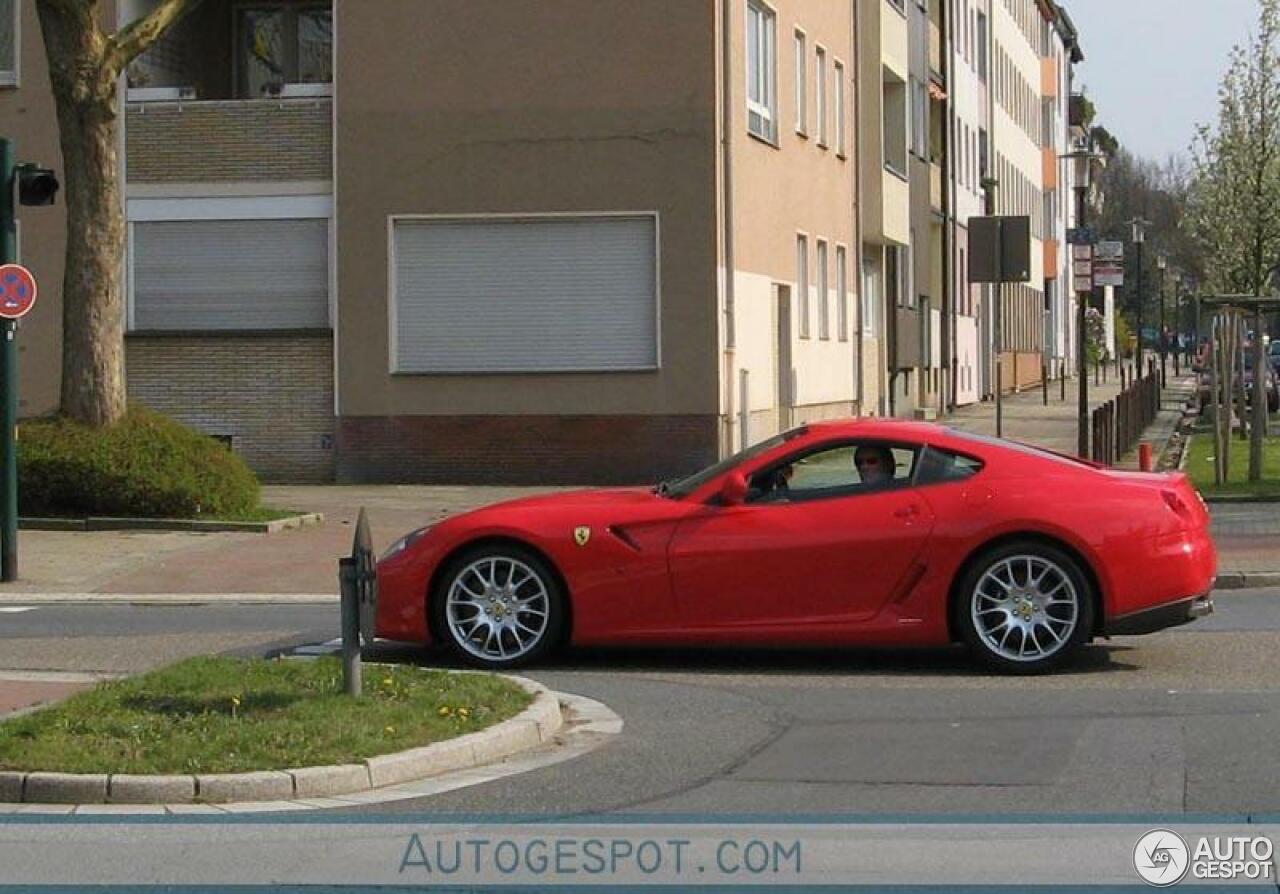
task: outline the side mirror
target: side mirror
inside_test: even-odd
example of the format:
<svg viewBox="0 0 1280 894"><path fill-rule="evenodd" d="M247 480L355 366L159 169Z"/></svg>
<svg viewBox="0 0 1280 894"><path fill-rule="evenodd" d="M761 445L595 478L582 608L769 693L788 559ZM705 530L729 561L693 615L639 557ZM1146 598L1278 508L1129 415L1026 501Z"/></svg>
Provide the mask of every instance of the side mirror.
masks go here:
<svg viewBox="0 0 1280 894"><path fill-rule="evenodd" d="M730 472L723 481L719 495L721 502L724 506L736 506L744 503L748 492L748 485L745 477L739 472Z"/></svg>

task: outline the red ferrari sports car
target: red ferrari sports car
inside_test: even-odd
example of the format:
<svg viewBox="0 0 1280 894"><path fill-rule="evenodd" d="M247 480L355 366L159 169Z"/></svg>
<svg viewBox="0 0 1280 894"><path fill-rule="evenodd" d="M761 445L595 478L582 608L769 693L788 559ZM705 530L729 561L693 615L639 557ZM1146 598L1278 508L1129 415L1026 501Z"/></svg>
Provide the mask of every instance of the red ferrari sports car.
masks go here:
<svg viewBox="0 0 1280 894"><path fill-rule="evenodd" d="M762 442L696 474L650 487L586 490L514 500L458 515L409 534L393 544L378 563L377 635L388 639L443 643L470 663L497 669L535 661L561 644L928 646L965 642L978 658L1002 670L1025 673L1049 670L1096 635L1145 633L1184 623L1209 613L1217 560L1205 505L1184 474L1120 471L1049 451L924 423L854 420L808 424Z"/></svg>

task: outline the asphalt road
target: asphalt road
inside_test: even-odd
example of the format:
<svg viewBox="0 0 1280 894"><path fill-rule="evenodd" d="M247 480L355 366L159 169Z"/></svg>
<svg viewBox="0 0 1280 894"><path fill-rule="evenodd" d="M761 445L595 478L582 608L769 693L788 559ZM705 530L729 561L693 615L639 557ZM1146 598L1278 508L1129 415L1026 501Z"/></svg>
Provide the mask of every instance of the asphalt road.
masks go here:
<svg viewBox="0 0 1280 894"><path fill-rule="evenodd" d="M555 688L603 700L624 718L626 729L616 741L577 760L420 801L380 805L375 810L573 815L593 812L814 814L819 813L1280 813L1280 590L1223 593L1213 618L1153 636L1099 641L1062 673L1042 678L1008 678L979 673L961 652L579 651L530 674ZM322 641L337 634L333 606L216 606L148 607L74 605L0 614L0 669L133 670L179 655L225 649L258 654L293 643ZM389 660L439 662L441 655L390 646L380 651Z"/></svg>

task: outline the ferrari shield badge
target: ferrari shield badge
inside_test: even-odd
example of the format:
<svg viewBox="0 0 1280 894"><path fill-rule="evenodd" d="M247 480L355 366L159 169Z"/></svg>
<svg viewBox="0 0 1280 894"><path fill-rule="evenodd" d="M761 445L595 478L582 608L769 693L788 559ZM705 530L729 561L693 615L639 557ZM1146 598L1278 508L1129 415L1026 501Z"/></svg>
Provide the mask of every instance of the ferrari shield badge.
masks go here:
<svg viewBox="0 0 1280 894"><path fill-rule="evenodd" d="M587 526L579 526L574 529L574 541L578 546L583 547L587 544L591 536L591 528Z"/></svg>

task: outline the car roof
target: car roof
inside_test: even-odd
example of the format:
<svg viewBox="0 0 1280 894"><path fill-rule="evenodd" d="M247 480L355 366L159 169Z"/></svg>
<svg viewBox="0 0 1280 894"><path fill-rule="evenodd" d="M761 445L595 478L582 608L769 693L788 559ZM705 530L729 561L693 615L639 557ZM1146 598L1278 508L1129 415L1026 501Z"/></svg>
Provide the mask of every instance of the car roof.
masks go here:
<svg viewBox="0 0 1280 894"><path fill-rule="evenodd" d="M948 433L947 428L932 422L876 417L861 417L812 421L806 424L813 433L823 435L869 437L890 439L895 438L903 438L915 441L925 441L945 438Z"/></svg>

